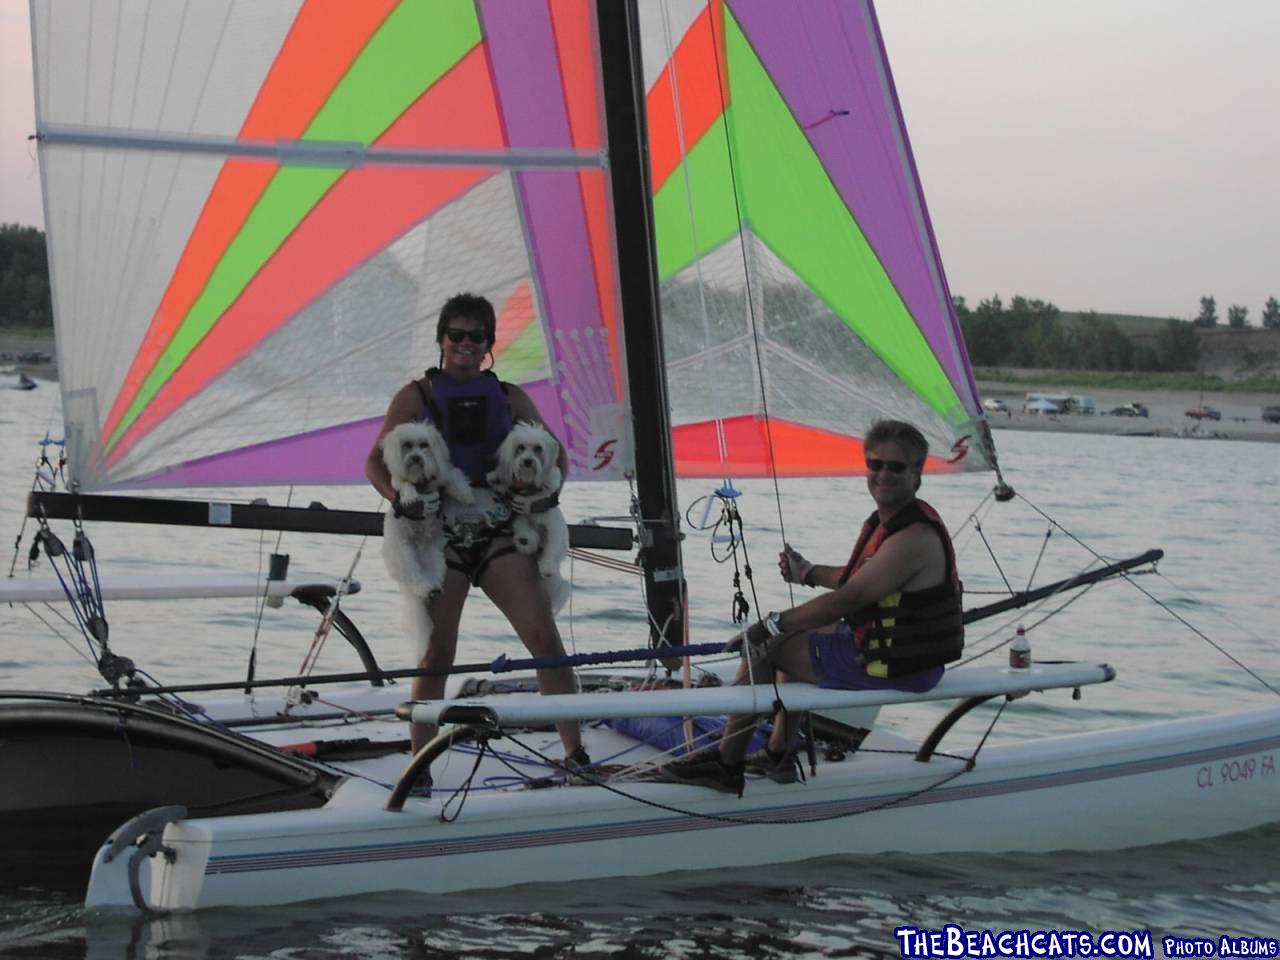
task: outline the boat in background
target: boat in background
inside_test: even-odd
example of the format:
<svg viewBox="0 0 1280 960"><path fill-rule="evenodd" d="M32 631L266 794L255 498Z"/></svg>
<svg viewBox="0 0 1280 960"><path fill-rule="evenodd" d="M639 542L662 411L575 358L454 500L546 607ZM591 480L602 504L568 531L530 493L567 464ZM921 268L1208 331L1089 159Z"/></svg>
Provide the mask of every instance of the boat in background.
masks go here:
<svg viewBox="0 0 1280 960"><path fill-rule="evenodd" d="M688 622L675 477L835 476L862 472L864 429L878 416L912 420L931 440L930 473L994 470L998 498L1008 498L933 236L872 5L557 0L515 5L491 1L169 5L95 4L93 17L66 18L52 0L36 0L33 17L38 122L71 493L37 492L29 507L50 560L70 563L71 601L107 686L90 697L17 691L0 701L0 779L33 783L5 813L14 823L67 795L103 791L122 819L95 852L86 904L148 911L278 903L389 890L439 892L510 884L767 864L838 853L1101 849L1215 835L1277 820L1280 710L1259 710L942 752L947 734L978 705L1110 681L1106 663L955 668L927 695L730 685L738 661L684 641ZM172 488L357 483L388 397L434 355L434 312L458 288L488 295L499 310L495 370L527 390L568 448L571 479L634 479L633 530L575 529L579 547L591 538L638 550L650 626L641 666L582 669L579 695L532 696L533 660L482 664L489 677L453 677L441 703L405 703L391 672L368 660L359 676L306 675L165 686L113 652L84 523L110 520L354 534L377 531L378 514L124 496ZM729 712L772 713L777 704L811 714L806 783L753 780L742 798L653 779L654 766L715 734L685 718ZM876 724L880 709L954 699L957 704L915 742ZM1044 598L1158 558L1155 552L968 611L968 620ZM586 718L587 771L563 769L550 723ZM409 758L405 720L439 719L442 736ZM1251 772L1210 797L1198 779L1210 763ZM314 603L333 624L350 581L339 576ZM301 598L282 574L245 588ZM59 516L76 525L70 549L52 533ZM95 764L94 776L67 780L68 762ZM698 653L680 680L668 662ZM56 845L58 822L42 822L43 840Z"/></svg>
<svg viewBox="0 0 1280 960"><path fill-rule="evenodd" d="M0 389L32 390L39 386L37 382L23 372L16 370L0 370Z"/></svg>

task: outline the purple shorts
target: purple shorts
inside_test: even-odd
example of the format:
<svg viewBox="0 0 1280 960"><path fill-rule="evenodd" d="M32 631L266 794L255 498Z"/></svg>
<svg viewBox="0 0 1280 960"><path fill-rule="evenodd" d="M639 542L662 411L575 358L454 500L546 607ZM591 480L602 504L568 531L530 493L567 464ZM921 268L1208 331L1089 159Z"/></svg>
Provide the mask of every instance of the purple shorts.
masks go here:
<svg viewBox="0 0 1280 960"><path fill-rule="evenodd" d="M863 665L859 663L852 629L842 622L833 632L812 632L808 635L811 660L821 688L854 690L875 689L890 689L919 693L930 690L939 682L945 671L943 666L890 678L881 678L868 675Z"/></svg>

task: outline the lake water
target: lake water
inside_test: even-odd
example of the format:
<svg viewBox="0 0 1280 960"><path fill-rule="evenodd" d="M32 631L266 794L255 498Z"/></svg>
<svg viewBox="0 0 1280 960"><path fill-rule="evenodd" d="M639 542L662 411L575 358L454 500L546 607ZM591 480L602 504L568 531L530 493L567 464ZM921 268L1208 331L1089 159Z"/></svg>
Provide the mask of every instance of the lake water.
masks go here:
<svg viewBox="0 0 1280 960"><path fill-rule="evenodd" d="M0 868L0 955L17 957L416 958L458 957L695 958L898 956L894 926L1018 929L1149 930L1154 934L1278 936L1280 923L1280 830L1274 827L1221 839L1098 855L832 858L785 867L495 891L436 898L392 896L260 910L221 910L162 920L132 922L83 914L76 885L32 884ZM1082 702L1050 694L1012 704L992 735L1000 738L1089 729L1275 702L1275 695L1229 659L1228 654L1280 688L1275 589L1280 557L1280 447L1268 444L1009 432L997 435L1006 477L1027 501L991 506L989 474L926 479L923 494L942 511L956 539L970 605L993 599L1004 578L1018 588L1074 574L1094 559L1073 537L1109 559L1155 547L1167 551L1157 574L1097 586L1053 616L1054 605L985 620L970 627L967 651L976 654L1008 638L1017 622L1026 624L1036 657L1108 661L1120 669L1115 683L1086 690ZM113 604L111 644L164 683L241 676L256 626L252 601ZM775 574L780 533L813 560L841 562L870 503L861 479L784 482L779 505L769 482L738 483L760 609L785 608L791 602ZM90 527L103 572L197 570L253 573L275 545L275 535L103 524ZM56 622L61 638L24 608L0 608L0 688L86 690L98 684L74 633ZM577 563L573 605L560 618L567 645L582 651L642 645L645 635L638 577ZM0 393L0 543L12 544L19 531L40 435L60 429L54 384L34 391ZM733 565L706 532L690 532L685 556L692 594L694 642L730 634ZM345 603L384 665L409 665L394 593L384 582L377 543L370 541L354 573L365 589ZM267 614L260 633L259 676L296 672L313 634L314 618L293 605ZM351 566L358 539L288 536L281 547L297 570L342 574ZM460 657L471 662L513 651L498 617L479 596L468 605ZM577 485L565 492L565 512L573 520L626 513L627 493L623 486ZM351 489L293 492L292 501L372 510L372 491ZM336 637L319 665L322 672L359 668ZM937 708L884 719L908 733L926 730ZM681 494L696 521L710 484L682 481ZM22 571L33 528L28 522L17 567ZM273 504L287 502L290 491L264 491ZM970 718L967 735L976 738L987 725Z"/></svg>

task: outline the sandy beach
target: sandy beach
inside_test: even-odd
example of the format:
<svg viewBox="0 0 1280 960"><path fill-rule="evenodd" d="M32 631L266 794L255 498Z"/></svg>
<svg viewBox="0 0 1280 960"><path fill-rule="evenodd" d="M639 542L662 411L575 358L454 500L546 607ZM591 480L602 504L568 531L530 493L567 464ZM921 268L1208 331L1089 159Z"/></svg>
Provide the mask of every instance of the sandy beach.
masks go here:
<svg viewBox="0 0 1280 960"><path fill-rule="evenodd" d="M1280 404L1280 394L1235 394L1207 392L1202 397L1197 391L1165 391L1114 389L1061 386L1042 389L1038 392L1071 394L1094 397L1099 413L1094 415L1043 415L1022 413L1026 394L1037 388L1021 384L979 381L978 386L984 398L999 398L1009 406L1010 414L989 413L992 428L996 430L1026 430L1140 436L1191 436L1280 443L1280 424L1261 421L1261 410L1264 405ZM54 340L50 337L0 335L0 353L14 354L31 351L54 353ZM57 363L16 366L31 377L44 381L57 380ZM1203 403L1208 403L1222 412L1221 421L1199 421L1185 417L1186 410L1198 407ZM1113 416L1103 412L1136 401L1148 406L1149 417Z"/></svg>

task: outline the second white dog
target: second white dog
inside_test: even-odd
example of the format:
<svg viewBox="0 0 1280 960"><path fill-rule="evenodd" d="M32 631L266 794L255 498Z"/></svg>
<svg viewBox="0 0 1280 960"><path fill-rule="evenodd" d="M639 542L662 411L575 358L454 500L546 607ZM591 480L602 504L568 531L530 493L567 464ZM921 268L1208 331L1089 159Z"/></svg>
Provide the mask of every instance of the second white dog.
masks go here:
<svg viewBox="0 0 1280 960"><path fill-rule="evenodd" d="M540 425L518 421L497 450L497 467L487 475L487 482L495 492L538 500L553 496L561 488L562 476L557 464L559 445L553 436ZM513 518L514 545L521 554L535 556L553 611L558 611L568 597L568 583L560 576L560 567L569 550L568 527L560 508L552 507L536 513L516 514Z"/></svg>

